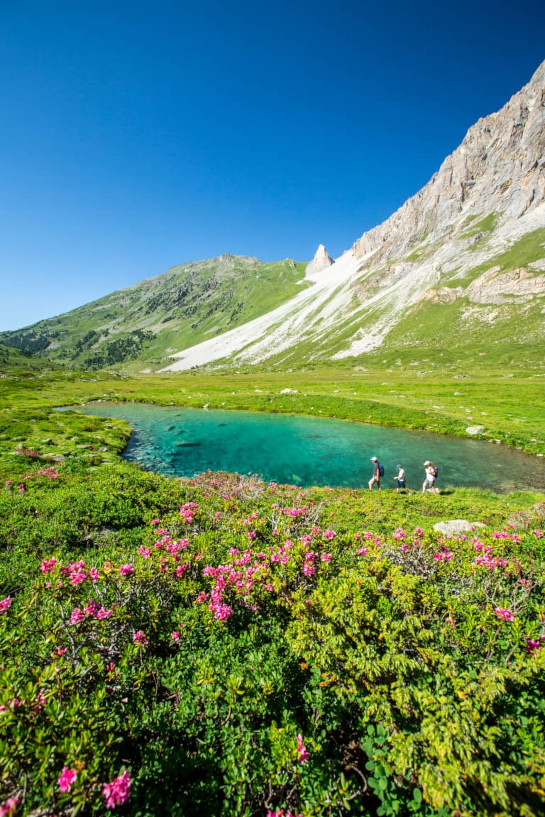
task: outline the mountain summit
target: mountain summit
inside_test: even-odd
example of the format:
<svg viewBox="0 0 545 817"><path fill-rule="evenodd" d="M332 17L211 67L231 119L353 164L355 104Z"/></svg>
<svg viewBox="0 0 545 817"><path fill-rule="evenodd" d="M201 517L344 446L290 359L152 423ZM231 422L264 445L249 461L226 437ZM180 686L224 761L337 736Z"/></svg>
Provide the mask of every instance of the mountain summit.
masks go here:
<svg viewBox="0 0 545 817"><path fill-rule="evenodd" d="M313 259L306 267L306 276L309 277L316 273L320 272L334 264L333 260L329 255L324 245L320 244L317 249Z"/></svg>

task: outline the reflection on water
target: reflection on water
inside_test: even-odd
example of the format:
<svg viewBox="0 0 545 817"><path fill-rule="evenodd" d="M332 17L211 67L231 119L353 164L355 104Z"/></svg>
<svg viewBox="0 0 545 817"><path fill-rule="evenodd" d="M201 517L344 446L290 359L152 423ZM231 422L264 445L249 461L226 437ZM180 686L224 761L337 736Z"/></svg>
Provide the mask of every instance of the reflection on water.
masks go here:
<svg viewBox="0 0 545 817"><path fill-rule="evenodd" d="M545 461L502 446L486 442L342 421L293 416L161 407L143 404L108 404L100 403L80 408L84 413L125 419L132 425L133 432L124 455L125 459L137 462L146 469L176 476L190 476L208 469L245 473L257 473L267 480L300 485L326 485L360 488L366 485L371 475L370 456L377 456L386 468L383 486L392 489L398 462L406 469L409 488L420 489L424 476L423 463L427 458L439 465L438 486L478 486L498 491L533 488L545 491Z"/></svg>

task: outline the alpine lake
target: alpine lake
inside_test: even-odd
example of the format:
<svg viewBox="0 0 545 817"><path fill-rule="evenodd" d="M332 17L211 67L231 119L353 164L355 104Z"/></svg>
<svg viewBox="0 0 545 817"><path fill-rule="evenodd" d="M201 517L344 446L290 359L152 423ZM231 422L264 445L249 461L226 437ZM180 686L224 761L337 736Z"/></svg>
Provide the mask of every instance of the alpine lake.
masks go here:
<svg viewBox="0 0 545 817"><path fill-rule="evenodd" d="M372 472L371 456L376 456L386 469L381 485L389 490L395 488L396 465L405 467L408 489L421 490L425 460L432 460L439 468L438 489L475 486L501 493L510 491L531 489L545 491L545 458L534 457L492 442L445 436L426 432L402 430L369 424L293 415L166 407L137 403L97 403L68 407L86 414L123 419L131 425L133 431L123 457L147 470L177 477L191 477L206 470L257 474L265 480L302 486L323 485L365 488Z"/></svg>

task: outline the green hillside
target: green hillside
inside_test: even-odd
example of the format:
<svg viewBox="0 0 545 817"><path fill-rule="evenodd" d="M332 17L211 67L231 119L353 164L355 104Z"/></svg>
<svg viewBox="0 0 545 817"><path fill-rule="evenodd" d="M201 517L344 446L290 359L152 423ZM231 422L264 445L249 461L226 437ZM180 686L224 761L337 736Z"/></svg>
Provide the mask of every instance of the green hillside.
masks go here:
<svg viewBox="0 0 545 817"><path fill-rule="evenodd" d="M0 333L0 342L35 358L44 358L71 366L95 369L115 367L134 372L144 368L156 370L167 364L168 355L234 328L271 310L298 293L308 283L303 281L305 265L288 259L273 263L264 263L255 258L230 255L223 255L217 258L174 267L161 275L116 292L64 314L19 330Z"/></svg>
<svg viewBox="0 0 545 817"><path fill-rule="evenodd" d="M28 372L35 373L41 370L48 368L47 362L43 360L29 357L21 353L19 350L0 344L0 373L4 375L9 374L19 375Z"/></svg>

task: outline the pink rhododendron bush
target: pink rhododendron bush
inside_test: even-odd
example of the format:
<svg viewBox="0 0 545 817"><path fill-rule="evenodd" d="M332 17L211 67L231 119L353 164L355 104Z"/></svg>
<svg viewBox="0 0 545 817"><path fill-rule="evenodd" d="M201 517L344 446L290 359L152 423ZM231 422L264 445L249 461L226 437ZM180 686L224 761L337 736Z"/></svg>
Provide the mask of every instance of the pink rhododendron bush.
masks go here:
<svg viewBox="0 0 545 817"><path fill-rule="evenodd" d="M446 540L424 525L373 525L350 514L352 491L327 514L327 491L319 502L303 491L220 475L206 475L183 487L183 501L163 500L162 514L152 516L140 494L132 496L146 522L127 516L129 533L82 538L78 546L49 534L47 553L33 540L35 559L27 572L0 601L0 815L126 814L131 815L225 815L310 817L320 815L533 815L545 812L545 620L543 507L506 525L477 530ZM60 491L63 475L41 474L44 490ZM9 503L32 501L11 491Z"/></svg>

